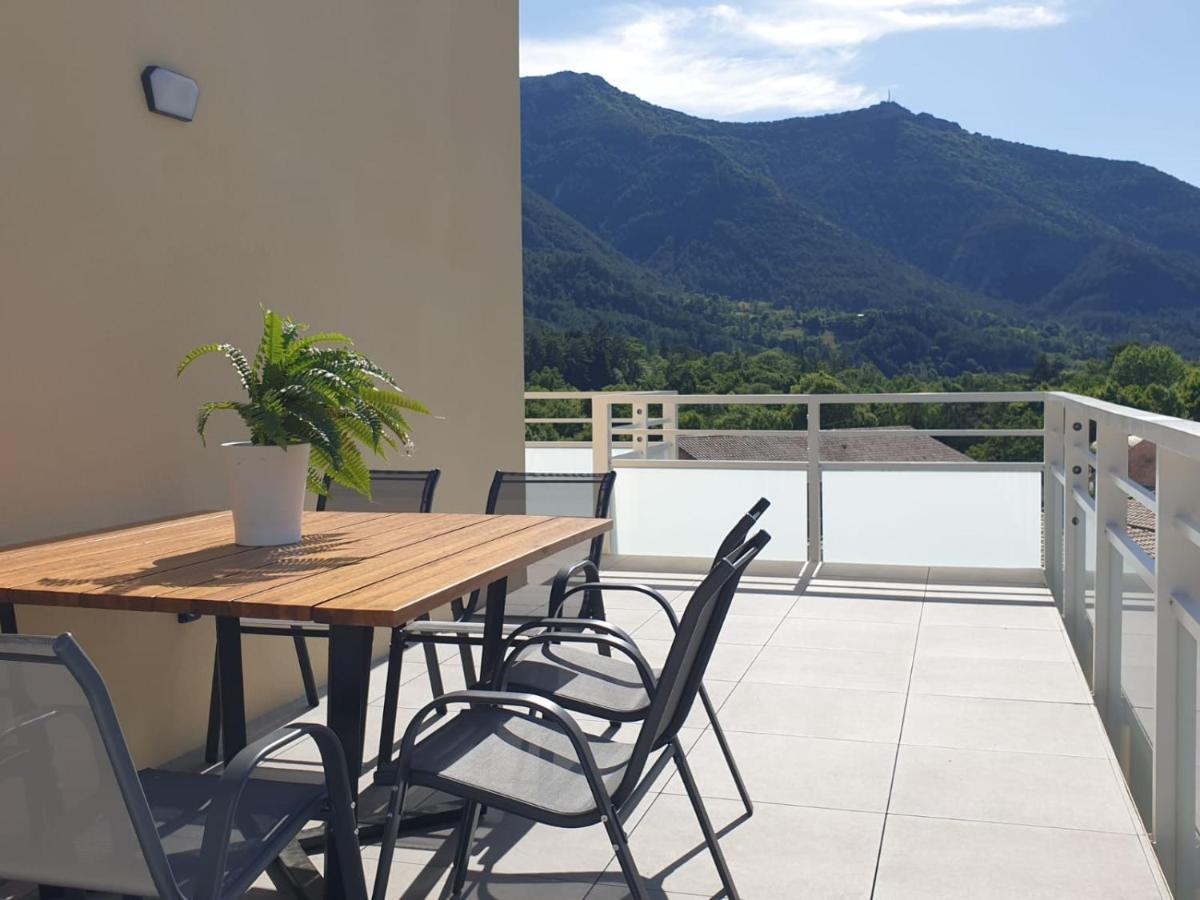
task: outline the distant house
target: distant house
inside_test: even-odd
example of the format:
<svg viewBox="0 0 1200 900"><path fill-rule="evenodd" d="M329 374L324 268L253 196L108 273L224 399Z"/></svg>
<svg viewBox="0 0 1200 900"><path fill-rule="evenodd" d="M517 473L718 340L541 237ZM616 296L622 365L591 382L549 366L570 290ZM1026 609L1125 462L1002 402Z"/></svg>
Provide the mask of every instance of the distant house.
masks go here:
<svg viewBox="0 0 1200 900"><path fill-rule="evenodd" d="M1128 466L1129 477L1146 488L1154 491L1156 482L1156 446L1152 441L1139 440L1130 444L1128 454L1129 459Z"/></svg>
<svg viewBox="0 0 1200 900"><path fill-rule="evenodd" d="M1156 520L1155 513L1133 499L1129 499L1126 524L1126 530L1136 543L1152 557L1155 555ZM1153 492L1156 484L1156 446L1152 441L1141 440L1130 444L1128 454L1128 473L1130 478Z"/></svg>
<svg viewBox="0 0 1200 900"><path fill-rule="evenodd" d="M821 433L820 460L828 462L967 462L968 457L931 436L919 433L906 425L880 429L839 429ZM781 432L777 434L738 434L682 435L677 439L678 458L690 460L766 461L805 461L808 457L808 438L806 433Z"/></svg>

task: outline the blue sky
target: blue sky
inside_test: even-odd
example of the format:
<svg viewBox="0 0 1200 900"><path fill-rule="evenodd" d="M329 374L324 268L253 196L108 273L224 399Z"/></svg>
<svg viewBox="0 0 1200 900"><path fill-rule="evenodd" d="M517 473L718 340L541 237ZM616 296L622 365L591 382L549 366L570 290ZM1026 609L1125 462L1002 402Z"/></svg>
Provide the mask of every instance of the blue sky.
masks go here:
<svg viewBox="0 0 1200 900"><path fill-rule="evenodd" d="M705 117L732 120L762 120L859 108L885 98L888 93L911 110L928 112L984 134L1082 154L1141 161L1200 186L1200 0L710 0L521 0L521 69L524 76L568 69L591 72L652 102Z"/></svg>

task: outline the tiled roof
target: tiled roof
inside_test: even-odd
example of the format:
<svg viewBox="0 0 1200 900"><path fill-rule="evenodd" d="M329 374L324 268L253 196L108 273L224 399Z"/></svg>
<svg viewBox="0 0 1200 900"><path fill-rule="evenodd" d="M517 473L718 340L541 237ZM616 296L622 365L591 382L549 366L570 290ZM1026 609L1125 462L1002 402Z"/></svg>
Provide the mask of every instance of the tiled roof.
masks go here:
<svg viewBox="0 0 1200 900"><path fill-rule="evenodd" d="M1155 513L1140 503L1132 499L1128 499L1126 523L1126 531L1135 542L1151 557L1155 557L1156 519Z"/></svg>
<svg viewBox="0 0 1200 900"><path fill-rule="evenodd" d="M869 462L912 462L963 461L967 459L965 455L928 435L916 433L906 425L878 430L840 429L821 432L820 455L822 461ZM701 460L773 461L802 461L807 459L808 442L806 433L781 432L776 434L682 435L677 440L679 458Z"/></svg>

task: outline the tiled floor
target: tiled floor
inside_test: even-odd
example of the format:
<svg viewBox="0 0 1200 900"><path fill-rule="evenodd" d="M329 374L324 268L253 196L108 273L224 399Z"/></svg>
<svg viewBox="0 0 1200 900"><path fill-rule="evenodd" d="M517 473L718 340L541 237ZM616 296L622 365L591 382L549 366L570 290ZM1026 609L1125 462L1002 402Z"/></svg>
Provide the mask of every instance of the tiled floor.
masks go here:
<svg viewBox="0 0 1200 900"><path fill-rule="evenodd" d="M1048 593L1035 587L955 583L921 570L897 577L843 577L819 571L801 593L794 581L758 578L743 583L706 680L757 808L746 818L706 718L694 711L684 735L693 767L744 898L854 897L903 898L1153 898L1168 894ZM471 857L468 897L616 899L625 892L602 829L556 830L491 812L481 827ZM678 779L668 773L659 780L630 825L631 850L657 897L712 897L720 892L717 875ZM444 892L450 848L444 834L402 841L391 874L391 897L434 897ZM663 661L671 634L663 616L625 596L610 605L610 617L631 631L652 663ZM405 679L401 703L410 710L427 700L423 668L414 662ZM638 579L664 584L674 604L686 603L688 578L644 573ZM444 667L448 688L462 685L451 649ZM368 875L373 875L379 848L366 848Z"/></svg>
<svg viewBox="0 0 1200 900"><path fill-rule="evenodd" d="M1161 876L1050 598L1043 589L950 580L923 570L869 577L831 574L826 568L800 589L794 581L758 578L743 582L706 681L757 807L746 819L706 718L695 710L682 736L741 893L745 898L1148 898L1166 896ZM468 897L608 900L625 895L608 842L600 826L572 831L549 828L492 812L483 821L471 856ZM657 897L712 897L720 890L717 875L679 782L667 772L629 823L633 855ZM401 840L391 872L389 897L426 897L444 894L451 848L446 833ZM671 635L663 617L636 597L612 595L609 617L631 631L652 663L663 661ZM416 653L408 658L401 702L409 714L429 698L423 664ZM678 607L687 601L689 577L645 574L638 579L660 583ZM368 746L377 740L383 669L376 670ZM446 688L463 686L453 647L444 650ZM379 847L364 849L368 878L374 876ZM307 751L297 751L289 762L304 765ZM304 717L322 719L320 708Z"/></svg>

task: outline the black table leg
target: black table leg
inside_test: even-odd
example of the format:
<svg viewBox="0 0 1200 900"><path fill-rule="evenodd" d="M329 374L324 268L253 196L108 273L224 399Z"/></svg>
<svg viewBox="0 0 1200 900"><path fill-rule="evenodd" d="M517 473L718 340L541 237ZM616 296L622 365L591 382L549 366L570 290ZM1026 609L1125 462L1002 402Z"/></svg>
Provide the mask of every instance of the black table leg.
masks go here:
<svg viewBox="0 0 1200 900"><path fill-rule="evenodd" d="M503 626L505 611L507 587L507 578L502 578L488 585L487 591L480 678L479 685L486 690L490 688L499 665L503 641Z"/></svg>
<svg viewBox="0 0 1200 900"><path fill-rule="evenodd" d="M247 745L247 735L243 675L240 621L238 617L218 616L216 620L217 648L223 756L226 765Z"/></svg>
<svg viewBox="0 0 1200 900"><path fill-rule="evenodd" d="M7 634L18 634L14 605L10 603L0 603L0 633Z"/></svg>
<svg viewBox="0 0 1200 900"><path fill-rule="evenodd" d="M338 736L345 754L352 782L356 781L362 771L371 656L373 641L373 629L369 627L338 625L330 625L328 655L328 726Z"/></svg>
<svg viewBox="0 0 1200 900"><path fill-rule="evenodd" d="M337 736L343 748L349 772L352 796L358 800L358 782L362 771L371 656L374 635L372 628L346 625L330 625L328 659L328 726ZM332 841L327 845L326 872L326 885L341 885L338 859Z"/></svg>

